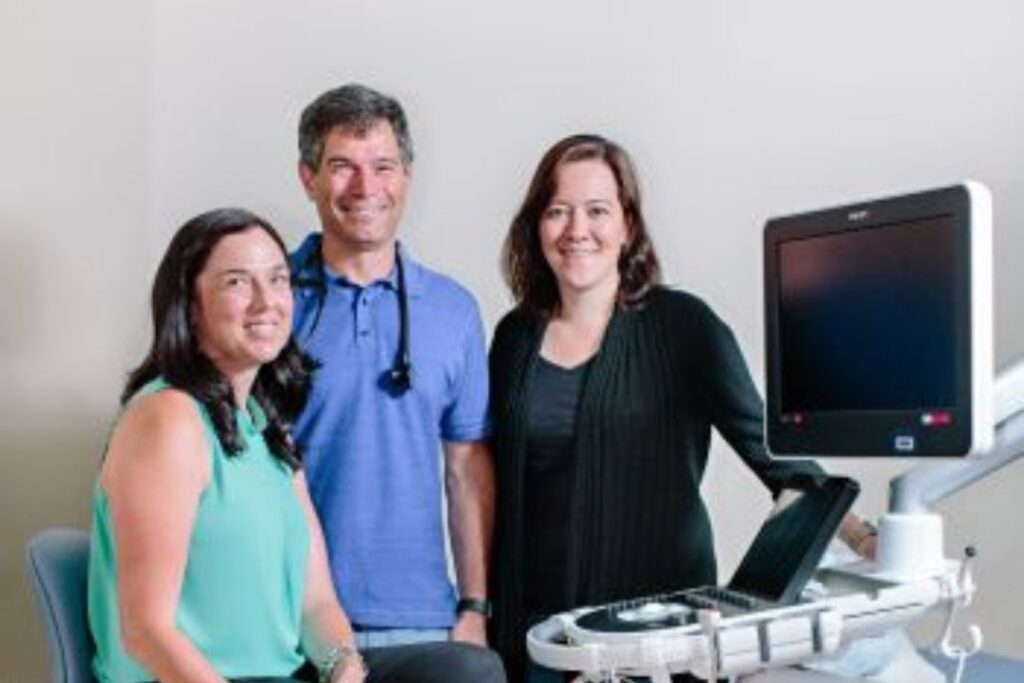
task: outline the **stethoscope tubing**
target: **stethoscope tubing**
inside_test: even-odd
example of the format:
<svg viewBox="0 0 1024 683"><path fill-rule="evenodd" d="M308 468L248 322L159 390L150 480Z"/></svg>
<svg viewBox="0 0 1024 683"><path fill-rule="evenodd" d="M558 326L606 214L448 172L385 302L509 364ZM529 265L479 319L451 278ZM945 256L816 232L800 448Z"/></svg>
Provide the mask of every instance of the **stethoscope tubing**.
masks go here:
<svg viewBox="0 0 1024 683"><path fill-rule="evenodd" d="M410 326L408 308L408 297L403 260L397 242L395 248L395 260L397 275L397 290L400 321L398 350L388 376L393 386L400 394L412 387L412 366L410 348ZM327 283L324 273L322 250L322 245L318 242L292 275L291 282L293 289L311 289L315 291L316 301L312 322L302 334L295 335L308 343L319 324L327 296Z"/></svg>

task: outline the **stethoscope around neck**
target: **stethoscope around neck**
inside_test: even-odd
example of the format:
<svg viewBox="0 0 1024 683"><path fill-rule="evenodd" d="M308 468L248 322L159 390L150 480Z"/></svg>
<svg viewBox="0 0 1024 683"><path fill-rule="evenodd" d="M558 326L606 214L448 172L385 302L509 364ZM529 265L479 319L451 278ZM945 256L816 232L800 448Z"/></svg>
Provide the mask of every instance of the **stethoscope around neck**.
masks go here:
<svg viewBox="0 0 1024 683"><path fill-rule="evenodd" d="M398 349L391 368L383 372L379 380L380 385L393 395L402 395L412 387L412 368L409 339L408 295L405 280L403 261L397 242L395 248L395 262L397 274L397 293L400 321ZM309 341L318 326L326 300L328 290L322 254L322 244L316 243L292 276L292 286L297 289L312 289L316 297L316 306L311 323L301 336L302 341Z"/></svg>

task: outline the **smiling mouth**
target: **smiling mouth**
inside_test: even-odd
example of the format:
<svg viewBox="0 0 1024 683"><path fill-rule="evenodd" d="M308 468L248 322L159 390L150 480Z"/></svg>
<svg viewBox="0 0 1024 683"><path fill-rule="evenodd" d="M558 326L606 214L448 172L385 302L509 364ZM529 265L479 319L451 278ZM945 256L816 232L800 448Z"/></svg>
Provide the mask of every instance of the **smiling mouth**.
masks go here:
<svg viewBox="0 0 1024 683"><path fill-rule="evenodd" d="M244 324L244 329L255 336L260 337L269 337L275 335L279 327L279 323L275 322L254 322Z"/></svg>
<svg viewBox="0 0 1024 683"><path fill-rule="evenodd" d="M386 207L380 205L364 206L348 206L342 205L340 208L342 213L357 220L362 221L372 220L385 212Z"/></svg>

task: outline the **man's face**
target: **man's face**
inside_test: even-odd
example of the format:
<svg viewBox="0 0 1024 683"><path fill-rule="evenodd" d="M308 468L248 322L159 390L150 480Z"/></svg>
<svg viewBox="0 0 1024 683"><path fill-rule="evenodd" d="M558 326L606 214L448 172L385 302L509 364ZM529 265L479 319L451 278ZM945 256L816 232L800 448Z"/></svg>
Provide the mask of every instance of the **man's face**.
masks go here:
<svg viewBox="0 0 1024 683"><path fill-rule="evenodd" d="M315 170L300 162L299 169L301 179L308 196L316 205L326 240L330 240L345 251L353 253L375 251L391 247L405 203L410 174L402 161L398 143L391 126L387 121L381 120L363 134L344 127L335 127L325 136L319 169Z"/></svg>

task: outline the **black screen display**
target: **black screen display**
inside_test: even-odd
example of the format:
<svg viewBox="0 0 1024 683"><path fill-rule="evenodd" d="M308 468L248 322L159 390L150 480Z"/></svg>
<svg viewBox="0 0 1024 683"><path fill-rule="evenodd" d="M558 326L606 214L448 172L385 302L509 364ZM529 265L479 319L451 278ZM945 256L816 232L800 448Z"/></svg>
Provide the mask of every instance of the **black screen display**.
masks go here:
<svg viewBox="0 0 1024 683"><path fill-rule="evenodd" d="M776 253L779 281L778 322L781 374L780 408L782 413L873 410L915 410L950 407L956 404L956 347L957 277L955 221L951 214L921 220L831 233L781 242Z"/></svg>
<svg viewBox="0 0 1024 683"><path fill-rule="evenodd" d="M786 489L746 553L728 585L728 589L778 602L795 600L818 564L830 539L857 495L859 488L853 480L832 476L824 484Z"/></svg>

